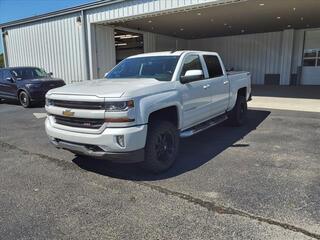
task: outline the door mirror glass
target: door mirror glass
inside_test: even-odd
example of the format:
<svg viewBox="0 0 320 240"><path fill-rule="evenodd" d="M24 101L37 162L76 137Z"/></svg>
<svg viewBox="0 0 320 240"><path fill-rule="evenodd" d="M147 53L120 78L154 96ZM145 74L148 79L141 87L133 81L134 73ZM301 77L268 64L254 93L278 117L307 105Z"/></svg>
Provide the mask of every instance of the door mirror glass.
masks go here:
<svg viewBox="0 0 320 240"><path fill-rule="evenodd" d="M186 71L185 75L180 77L180 82L184 84L187 83L195 81L202 79L204 75L202 70L189 70L187 71Z"/></svg>

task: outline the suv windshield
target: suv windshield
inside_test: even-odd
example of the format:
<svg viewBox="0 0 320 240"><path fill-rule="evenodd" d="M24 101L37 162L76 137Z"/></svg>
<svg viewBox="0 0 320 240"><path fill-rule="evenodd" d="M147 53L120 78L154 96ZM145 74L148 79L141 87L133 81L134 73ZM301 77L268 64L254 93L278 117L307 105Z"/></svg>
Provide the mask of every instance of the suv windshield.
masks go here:
<svg viewBox="0 0 320 240"><path fill-rule="evenodd" d="M152 78L156 79L160 81L170 81L174 72L177 63L180 56L156 56L154 57L145 57L129 58L124 60L117 65L112 71L107 74L107 79L122 78Z"/></svg>
<svg viewBox="0 0 320 240"><path fill-rule="evenodd" d="M32 79L45 78L49 77L49 74L44 71L43 69L37 68L16 68L10 70L11 74L13 75L15 79L19 80L20 78L21 80L28 79Z"/></svg>

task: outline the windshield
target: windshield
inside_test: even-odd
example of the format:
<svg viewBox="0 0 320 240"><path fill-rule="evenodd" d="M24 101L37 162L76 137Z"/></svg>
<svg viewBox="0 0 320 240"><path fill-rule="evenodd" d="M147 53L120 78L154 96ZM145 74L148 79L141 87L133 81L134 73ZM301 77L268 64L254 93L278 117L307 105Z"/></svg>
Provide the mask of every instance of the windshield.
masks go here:
<svg viewBox="0 0 320 240"><path fill-rule="evenodd" d="M38 68L17 68L11 70L11 74L17 79L23 79L21 80L27 79L31 79L46 78L50 76L42 69Z"/></svg>
<svg viewBox="0 0 320 240"><path fill-rule="evenodd" d="M177 63L180 56L156 56L154 57L145 57L129 58L124 60L117 65L112 71L107 74L107 79L122 78L152 78L156 79L160 81L170 81L174 72Z"/></svg>

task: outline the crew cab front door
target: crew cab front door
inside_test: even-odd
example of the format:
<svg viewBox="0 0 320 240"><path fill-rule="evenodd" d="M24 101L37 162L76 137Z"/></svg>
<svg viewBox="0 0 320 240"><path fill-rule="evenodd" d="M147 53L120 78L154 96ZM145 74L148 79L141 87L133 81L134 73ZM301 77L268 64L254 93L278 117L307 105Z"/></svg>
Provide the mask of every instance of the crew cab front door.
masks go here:
<svg viewBox="0 0 320 240"><path fill-rule="evenodd" d="M206 120L210 118L212 114L212 93L210 84L211 80L209 79L205 79L204 75L199 79L185 84L181 84L183 105L183 128L185 129L193 126ZM198 54L190 54L185 56L183 62L179 76L181 77L185 76L186 72L190 70L201 70L204 74L204 63Z"/></svg>

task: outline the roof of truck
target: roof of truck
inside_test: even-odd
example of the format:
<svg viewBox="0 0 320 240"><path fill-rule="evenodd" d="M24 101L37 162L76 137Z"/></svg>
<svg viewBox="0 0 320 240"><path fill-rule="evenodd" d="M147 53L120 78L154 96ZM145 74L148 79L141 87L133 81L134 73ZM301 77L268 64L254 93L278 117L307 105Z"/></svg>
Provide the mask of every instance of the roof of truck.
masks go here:
<svg viewBox="0 0 320 240"><path fill-rule="evenodd" d="M184 53L194 52L195 53L210 53L208 52L203 51L189 50L181 50L177 51L168 51L158 52L146 53L135 55L128 58L144 57L161 56L179 56L183 54ZM215 54L217 54L214 52L209 52Z"/></svg>
<svg viewBox="0 0 320 240"><path fill-rule="evenodd" d="M132 56L131 56L128 58L142 57L160 56L179 56L185 51L162 51L164 52L159 52L145 53Z"/></svg>

